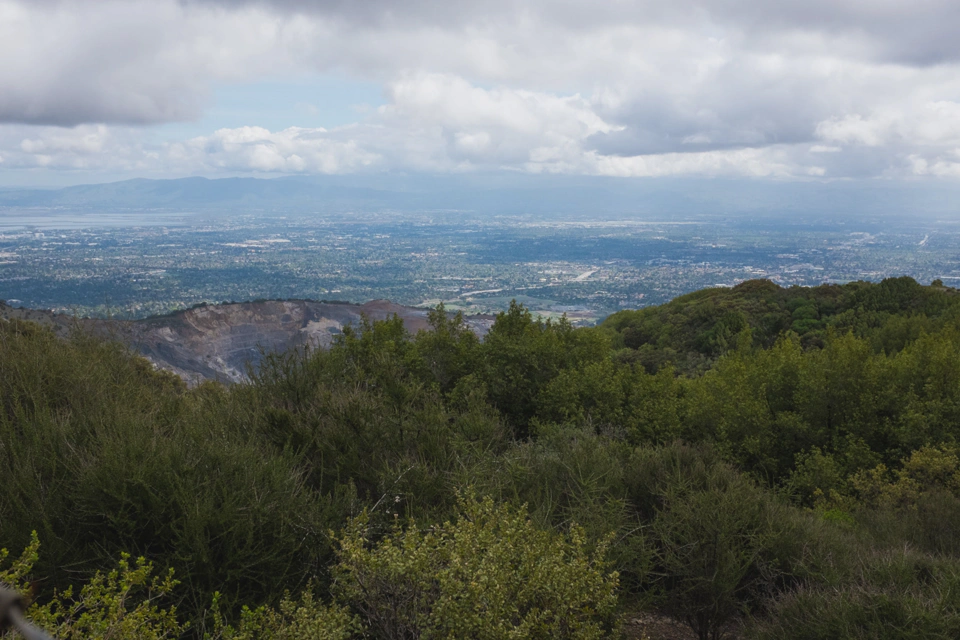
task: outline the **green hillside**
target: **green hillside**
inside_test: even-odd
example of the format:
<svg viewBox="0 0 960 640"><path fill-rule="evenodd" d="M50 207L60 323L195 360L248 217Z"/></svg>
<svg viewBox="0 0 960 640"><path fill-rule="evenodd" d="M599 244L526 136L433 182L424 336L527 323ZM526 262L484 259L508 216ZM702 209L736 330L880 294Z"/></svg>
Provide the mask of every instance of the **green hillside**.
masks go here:
<svg viewBox="0 0 960 640"><path fill-rule="evenodd" d="M840 285L783 288L768 280L750 280L731 288L706 289L682 296L662 306L618 312L607 318L603 325L613 338L614 345L634 350L620 355L622 359L639 362L653 372L668 362L685 372L704 371L719 356L734 348L739 334L748 327L754 344L768 348L785 332L796 334L805 348L822 347L829 334L852 332L857 336L870 338L873 348L891 353L898 350L922 331L932 331L957 314L960 297L955 289L944 287L940 281L924 287L908 277L886 279L880 283L856 282Z"/></svg>
<svg viewBox="0 0 960 640"><path fill-rule="evenodd" d="M15 583L36 601L30 616L62 638L564 638L641 637L634 620L644 611L671 617L700 638L960 638L960 318L955 290L905 279L785 290L763 280L688 295L660 307L617 313L596 329L537 319L519 304L502 313L483 341L440 309L431 314L432 330L408 336L398 318L348 330L331 349L269 355L247 384L186 386L120 346L79 334L64 340L30 322L0 321L0 544L22 560L0 563L0 579Z"/></svg>

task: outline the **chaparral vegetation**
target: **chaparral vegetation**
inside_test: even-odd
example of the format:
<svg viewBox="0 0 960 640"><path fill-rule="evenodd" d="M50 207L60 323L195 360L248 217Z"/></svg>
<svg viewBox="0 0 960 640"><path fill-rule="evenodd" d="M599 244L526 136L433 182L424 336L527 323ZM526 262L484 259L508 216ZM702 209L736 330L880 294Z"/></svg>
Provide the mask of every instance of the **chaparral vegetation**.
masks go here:
<svg viewBox="0 0 960 640"><path fill-rule="evenodd" d="M699 638L960 638L960 293L935 282L928 287L900 277L876 283L783 288L765 280L693 293L661 306L617 313L593 329L539 318L513 303L481 341L441 307L431 313L432 329L409 336L398 319L348 329L330 349L270 354L243 384L187 386L119 345L79 333L66 340L27 321L0 322L0 546L6 547L0 577L33 601L28 616L60 638L329 638L603 638L621 635L625 617L652 611L683 623Z"/></svg>

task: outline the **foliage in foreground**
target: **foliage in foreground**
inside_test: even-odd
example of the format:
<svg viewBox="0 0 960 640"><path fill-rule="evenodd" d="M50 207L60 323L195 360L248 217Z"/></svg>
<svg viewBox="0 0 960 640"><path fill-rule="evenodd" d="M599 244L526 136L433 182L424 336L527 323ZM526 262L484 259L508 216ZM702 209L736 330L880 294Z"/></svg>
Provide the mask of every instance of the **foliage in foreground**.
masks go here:
<svg viewBox="0 0 960 640"><path fill-rule="evenodd" d="M860 574L854 579L832 588L813 585L802 586L779 597L764 618L755 620L748 631L749 636L761 640L792 638L799 640L831 640L835 639L864 640L879 638L894 640L946 639L960 637L960 567L955 559L937 558L905 548L870 553L860 566Z"/></svg>
<svg viewBox="0 0 960 640"><path fill-rule="evenodd" d="M574 525L566 535L538 528L530 521L523 508L497 507L490 498L480 501L469 499L462 501L457 519L421 530L415 522L405 529L396 528L376 544L369 541L369 520L362 516L352 521L340 542L334 594L361 614L376 638L472 638L589 639L609 637L615 625L617 573L607 571L604 560L607 545L602 542L591 552L582 529Z"/></svg>
<svg viewBox="0 0 960 640"><path fill-rule="evenodd" d="M536 554L579 539L587 559L607 540L606 559L618 574L617 607L658 609L686 622L705 640L732 632L773 638L789 629L799 637L870 637L895 608L933 636L954 630L960 541L960 320L953 290L898 280L889 283L796 291L750 282L731 294L699 293L677 305L626 317L658 318L657 354L695 347L700 368L679 356L651 368L622 332L579 328L535 318L517 304L500 316L484 341L440 308L431 314L433 330L409 336L398 319L348 329L332 349L270 355L246 385L187 388L119 346L78 334L64 341L28 322L0 323L0 530L0 545L28 547L34 529L45 545L29 576L39 607L53 606L74 622L97 606L77 605L70 584L100 580L102 594L140 564L117 570L116 560L125 551L180 579L174 600L144 576L128 593L150 593L160 613L177 604L177 618L155 632L192 637L337 637L380 633L364 612L376 609L348 587L361 574L398 593L416 593L417 634L448 632L438 611L464 604L423 583L424 575L447 575L457 544L473 548L471 571L526 575ZM457 495L466 486L513 518L524 504L530 520L516 531L525 541L509 569L488 564L483 545L501 543L483 531L454 535L444 527L467 527ZM415 557L424 565L418 582L396 582L393 566ZM744 323L728 318L723 306L747 301ZM546 594L545 621L557 611L559 590ZM791 323L766 325L758 324L768 312ZM131 614L140 600L133 594L124 599ZM594 624L610 625L607 609ZM354 548L354 566L341 553ZM217 614L207 613L216 593Z"/></svg>
<svg viewBox="0 0 960 640"><path fill-rule="evenodd" d="M333 603L325 604L317 600L308 587L297 600L287 596L275 607L244 608L236 627L225 622L215 595L211 613L213 630L203 635L211 640L347 640L351 638L511 638L585 640L609 637L616 627L618 573L606 570L604 542L590 551L582 530L575 526L566 534L538 529L523 510L495 505L492 500L464 499L456 519L421 531L414 521L404 528L396 524L388 535L375 541L370 538L370 519L364 514L352 520L339 540ZM176 582L171 571L163 576L152 576L154 566L141 557L132 565L125 554L116 568L105 575L97 572L75 598L72 588L28 609L28 618L62 639L107 638L118 640L157 640L177 637L188 628L176 621L176 607L168 604ZM12 567L0 573L0 579L28 593L27 578L37 558L38 541L36 537Z"/></svg>
<svg viewBox="0 0 960 640"><path fill-rule="evenodd" d="M160 575L154 575L154 566L142 557L131 564L129 555L123 554L115 568L106 573L97 572L77 593L72 586L62 592L58 592L46 602L33 604L27 611L27 617L35 624L62 640L116 639L159 640L179 637L189 626L178 622L176 608L172 603L172 593L178 582L174 579L172 570ZM6 568L0 571L0 581L15 588L22 594L29 597L32 586L28 579L38 558L39 540L34 533L31 542L21 555ZM0 552L0 562L7 557L8 551L3 548Z"/></svg>

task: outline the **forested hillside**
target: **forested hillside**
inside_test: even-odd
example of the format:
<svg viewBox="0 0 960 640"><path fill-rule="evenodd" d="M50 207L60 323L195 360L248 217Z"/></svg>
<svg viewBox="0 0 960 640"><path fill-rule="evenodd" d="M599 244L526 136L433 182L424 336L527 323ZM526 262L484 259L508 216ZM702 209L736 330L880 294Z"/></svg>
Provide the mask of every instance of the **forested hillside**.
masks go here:
<svg viewBox="0 0 960 640"><path fill-rule="evenodd" d="M887 279L878 284L860 281L842 285L828 284L815 287L797 287L783 288L768 280L750 280L731 288L706 289L683 296L661 306L619 312L607 318L603 326L614 336L614 346L631 348L636 352L621 354L625 359L642 363L651 372L669 362L683 372L704 371L719 356L734 348L738 334L749 327L754 346L768 348L787 331L797 335L805 348L822 347L830 334L852 332L859 337L868 337L874 349L891 353L897 351L921 332L935 330L955 316L960 300L957 290L945 287L939 279L930 286L922 286L909 277Z"/></svg>
<svg viewBox="0 0 960 640"><path fill-rule="evenodd" d="M25 556L0 575L34 597L33 619L64 637L357 638L616 638L637 612L657 612L685 623L699 638L960 638L960 298L953 289L903 279L786 290L764 280L688 295L660 307L617 313L596 329L540 320L514 303L482 340L440 308L430 314L431 329L409 336L398 318L347 329L328 351L299 350L267 357L248 382L227 387L207 382L192 390L123 348L78 333L66 341L27 321L0 322L0 545Z"/></svg>

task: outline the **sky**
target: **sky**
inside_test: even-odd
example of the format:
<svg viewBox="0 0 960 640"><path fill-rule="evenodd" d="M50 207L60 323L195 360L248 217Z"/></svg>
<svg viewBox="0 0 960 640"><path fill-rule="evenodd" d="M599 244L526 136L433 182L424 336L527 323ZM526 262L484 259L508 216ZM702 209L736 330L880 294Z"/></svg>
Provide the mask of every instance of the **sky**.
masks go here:
<svg viewBox="0 0 960 640"><path fill-rule="evenodd" d="M501 172L623 177L750 178L765 180L871 180L952 182L960 179L960 3L955 0L469 0L0 0L0 186L73 184L138 177L334 174Z"/></svg>

